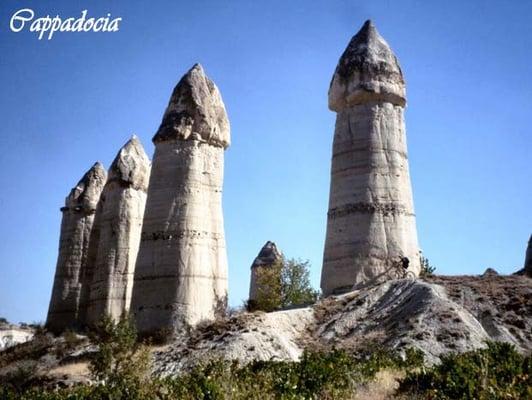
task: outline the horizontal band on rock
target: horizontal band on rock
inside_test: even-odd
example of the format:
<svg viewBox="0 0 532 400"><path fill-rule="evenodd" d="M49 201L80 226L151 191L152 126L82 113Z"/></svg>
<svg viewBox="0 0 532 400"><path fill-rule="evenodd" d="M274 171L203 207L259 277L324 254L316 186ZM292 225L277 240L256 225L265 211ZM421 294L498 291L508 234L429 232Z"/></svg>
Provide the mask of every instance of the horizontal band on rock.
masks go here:
<svg viewBox="0 0 532 400"><path fill-rule="evenodd" d="M336 218L346 216L355 213L381 213L384 215L394 214L392 215L399 215L416 216L407 210L406 207L393 203L373 203L359 202L345 205L331 209L328 213L328 218Z"/></svg>

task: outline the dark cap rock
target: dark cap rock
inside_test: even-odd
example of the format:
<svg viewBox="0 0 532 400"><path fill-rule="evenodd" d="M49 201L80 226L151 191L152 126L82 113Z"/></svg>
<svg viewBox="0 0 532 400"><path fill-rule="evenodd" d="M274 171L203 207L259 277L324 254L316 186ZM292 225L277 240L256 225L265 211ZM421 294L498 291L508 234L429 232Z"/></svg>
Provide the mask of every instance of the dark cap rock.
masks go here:
<svg viewBox="0 0 532 400"><path fill-rule="evenodd" d="M281 252L277 248L275 242L267 241L260 251L258 255L255 259L253 263L251 268L262 266L272 265L281 260L282 260L282 256Z"/></svg>
<svg viewBox="0 0 532 400"><path fill-rule="evenodd" d="M402 72L396 57L387 43L378 32L373 23L368 20L350 42L339 61L332 80L329 91L329 108L337 112L355 105L373 101L386 101L403 107L406 103L405 84Z"/></svg>

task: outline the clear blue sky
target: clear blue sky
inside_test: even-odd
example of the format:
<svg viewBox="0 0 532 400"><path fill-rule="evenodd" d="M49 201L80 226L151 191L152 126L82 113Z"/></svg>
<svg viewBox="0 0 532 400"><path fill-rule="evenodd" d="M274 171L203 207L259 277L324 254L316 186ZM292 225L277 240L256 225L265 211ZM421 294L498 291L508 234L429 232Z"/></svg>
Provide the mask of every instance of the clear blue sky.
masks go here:
<svg viewBox="0 0 532 400"><path fill-rule="evenodd" d="M61 214L59 210L69 190L97 159L108 167L120 146L135 132L150 155L154 152L151 142L174 85L188 68L199 61L221 90L231 122L232 145L226 153L224 205L230 280L230 303L238 306L247 295L251 262L265 241L274 240L288 257L299 257L311 260L313 284L319 284L328 197L331 148L335 115L327 109L327 88L338 59L347 44L366 19L372 18L399 58L407 81L408 107L406 113L408 146L420 245L440 274L475 274L491 267L508 274L522 265L532 222L531 114L532 106L532 2L524 1L152 1L0 1L0 315L14 321L44 321L47 310L56 261ZM94 17L109 13L124 18L118 33L59 33L50 41L38 41L34 32L13 33L8 30L12 13L23 7L33 8L38 15L78 16L85 7Z"/></svg>

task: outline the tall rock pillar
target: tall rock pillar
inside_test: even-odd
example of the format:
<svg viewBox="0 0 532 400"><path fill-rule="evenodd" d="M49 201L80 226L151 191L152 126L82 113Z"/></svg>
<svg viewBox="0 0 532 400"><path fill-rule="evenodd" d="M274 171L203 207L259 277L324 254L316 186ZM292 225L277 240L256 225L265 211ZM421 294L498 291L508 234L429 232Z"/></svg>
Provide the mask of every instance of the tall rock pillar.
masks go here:
<svg viewBox="0 0 532 400"><path fill-rule="evenodd" d="M159 330L176 331L187 325L194 325L203 320L213 319L217 311L225 309L227 294L227 264L222 211L222 195L224 151L230 143L229 123L223 102L217 87L205 74L201 66L197 64L180 80L173 92L159 129L153 139L155 150L150 179L140 247L136 266L131 311L134 315L140 333L152 333Z"/></svg>
<svg viewBox="0 0 532 400"><path fill-rule="evenodd" d="M340 59L333 77L329 91L329 108L337 113L333 147L328 218L321 283L321 288L326 295L389 278L394 264L404 257L409 258L409 269L418 275L420 269L417 233L408 164L405 125L403 112L406 102L404 78L397 59L386 42L379 34L371 21L367 21L350 42Z"/></svg>
<svg viewBox="0 0 532 400"><path fill-rule="evenodd" d="M122 313L129 310L133 283L133 277L140 240L150 171L150 162L138 138L134 135L119 151L109 170L108 179L101 196L101 206L98 211L98 218L99 237L94 268L94 273L90 288L87 310L87 323L94 326L104 315L108 315L114 319L118 319Z"/></svg>
<svg viewBox="0 0 532 400"><path fill-rule="evenodd" d="M78 326L84 322L79 320L79 308L88 252L95 216L96 209L106 180L106 171L100 163L96 163L82 178L72 190L65 200L65 206L61 208L63 214L61 226L59 252L51 298L48 313L46 325L48 329L54 332L59 332L67 328Z"/></svg>

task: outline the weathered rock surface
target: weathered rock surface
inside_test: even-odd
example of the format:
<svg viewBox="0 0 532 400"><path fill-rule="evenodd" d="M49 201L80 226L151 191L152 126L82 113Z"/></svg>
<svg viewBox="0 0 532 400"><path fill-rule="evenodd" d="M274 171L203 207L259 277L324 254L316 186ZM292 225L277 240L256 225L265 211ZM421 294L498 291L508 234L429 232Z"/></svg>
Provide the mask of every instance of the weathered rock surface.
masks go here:
<svg viewBox="0 0 532 400"><path fill-rule="evenodd" d="M435 363L443 354L482 347L486 339L513 343L519 351L529 354L532 350L532 279L525 276L509 276L489 274L480 276L433 276L429 281L395 280L385 282L374 287L327 298L310 307L267 313L239 313L231 317L199 325L189 333L182 333L173 343L153 348L154 373L164 376L176 374L206 359L221 358L237 360L246 363L256 360L298 360L304 348L330 349L334 347L356 352L367 352L375 343L401 351L410 347L418 348L424 353L428 362ZM65 353L65 337L36 336L36 339L0 353L0 376L31 363L43 377L66 384L89 380L86 363L94 349L82 336L79 344Z"/></svg>
<svg viewBox="0 0 532 400"><path fill-rule="evenodd" d="M82 178L72 190L65 200L65 206L60 209L63 213L60 238L59 253L46 325L49 330L56 332L81 324L79 310L82 288L90 277L90 273L86 272L88 252L96 210L102 190L106 181L106 171L100 163L96 163Z"/></svg>
<svg viewBox="0 0 532 400"><path fill-rule="evenodd" d="M173 92L159 129L153 139L154 143L172 140L185 140L189 139L200 140L214 146L226 148L230 146L230 128L225 107L218 89L214 83L205 74L200 64L195 64L182 78L175 88Z"/></svg>
<svg viewBox="0 0 532 400"><path fill-rule="evenodd" d="M214 318L218 310L225 309L227 294L227 265L222 208L222 194L224 159L224 150L229 144L229 124L222 99L218 90L199 65L195 65L180 81L175 88L159 129L154 137L155 151L150 179L140 247L137 260L131 310L135 317L138 329L142 334L163 330L168 332Z"/></svg>
<svg viewBox="0 0 532 400"><path fill-rule="evenodd" d="M504 341L512 343L523 352L532 352L532 278L512 275L508 276L495 274L485 274L480 277L476 276L436 276L429 278L430 282L444 287L449 298L469 311L481 324L491 340Z"/></svg>
<svg viewBox="0 0 532 400"><path fill-rule="evenodd" d="M405 129L403 111L406 101L404 80L397 58L369 20L353 38L340 59L329 89L329 108L337 113L333 149L328 217L321 286L325 295L342 292L360 286L390 279L395 265L404 257L408 258L410 271L418 274L420 269L418 244L414 210L408 165Z"/></svg>
<svg viewBox="0 0 532 400"><path fill-rule="evenodd" d="M281 252L277 248L274 242L268 241L262 248L257 256L254 260L251 267L250 287L249 296L249 300L252 301L256 300L258 295L259 290L258 277L258 272L260 268L267 268L277 264L281 262L283 258Z"/></svg>
<svg viewBox="0 0 532 400"><path fill-rule="evenodd" d="M300 309L266 313L244 314L228 320L222 325L216 324L199 329L190 337L186 337L154 353L154 369L156 374L163 376L169 376L190 368L200 362L211 359L223 358L230 360L238 360L243 363L248 363L254 360L298 360L303 351L300 339L307 327L311 325L314 320L313 311L310 307Z"/></svg>
<svg viewBox="0 0 532 400"><path fill-rule="evenodd" d="M34 329L29 327L23 327L18 325L6 323L0 323L0 351L18 344L26 342L32 339L34 335Z"/></svg>
<svg viewBox="0 0 532 400"><path fill-rule="evenodd" d="M32 376L24 383L44 389L52 389L60 387L68 387L80 384L89 384L94 383L90 376L88 365L89 360L96 348L88 342L86 337L79 335L67 341L63 336L56 336L40 332L35 334L32 339L23 343L19 343L0 352L0 387L7 377L8 382L13 380L12 376L19 374L23 371Z"/></svg>
<svg viewBox="0 0 532 400"><path fill-rule="evenodd" d="M117 320L122 313L129 310L133 282L133 276L140 240L150 172L150 162L138 138L134 135L119 151L109 170L108 179L101 196L101 207L98 212L99 239L92 283L90 287L90 296L87 315L87 323L92 326L106 314Z"/></svg>
<svg viewBox="0 0 532 400"><path fill-rule="evenodd" d="M532 308L529 300L532 294L532 279L513 276L492 275L488 276L452 277L434 277L431 282L419 280L391 280L368 289L363 289L325 299L312 307L268 313L243 314L225 321L203 326L188 337L184 336L175 343L155 352L155 371L162 375L170 375L190 367L201 360L216 358L236 359L244 363L257 359L297 360L306 347L322 349L341 348L355 351L367 349L368 341L401 351L410 347L421 349L429 363L436 363L441 355L451 352L461 352L483 347L486 340L504 341L513 343L520 352L529 353L532 349Z"/></svg>

